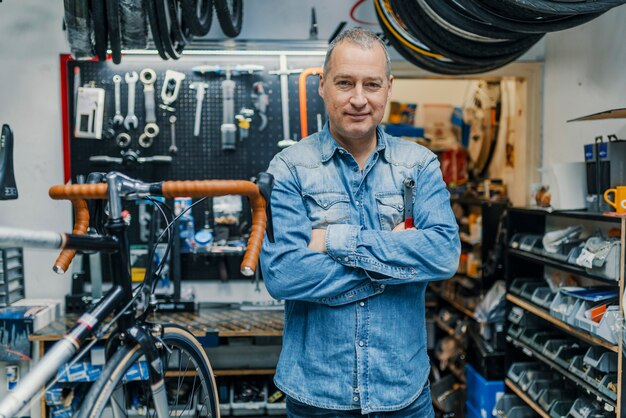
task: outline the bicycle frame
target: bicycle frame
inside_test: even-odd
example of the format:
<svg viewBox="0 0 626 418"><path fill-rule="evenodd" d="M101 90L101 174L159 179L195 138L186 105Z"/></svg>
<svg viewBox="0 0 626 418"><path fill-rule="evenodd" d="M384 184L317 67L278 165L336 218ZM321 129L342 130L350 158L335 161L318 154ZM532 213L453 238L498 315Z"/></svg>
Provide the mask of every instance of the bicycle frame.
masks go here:
<svg viewBox="0 0 626 418"><path fill-rule="evenodd" d="M75 198L72 191L58 198L71 199L77 212L75 231L86 231L87 226L79 214L79 208L87 212L84 196L91 198L108 198L108 222L104 225L108 235L102 236L15 231L0 231L3 242L17 246L32 246L50 248L64 248L53 269L58 272L64 272L74 256L74 250L103 250L111 253L113 286L99 302L82 315L68 333L48 351L42 361L37 364L0 403L0 418L13 418L57 372L65 364L70 361L91 334L96 333L103 321L112 314L116 314L116 325L124 340L139 343L148 360L151 386L155 408L159 418L169 418L169 414L163 378L163 368L155 343L156 338L135 319L135 310L131 302L133 297L130 273L129 246L126 224L122 218L122 198L139 198L151 195L174 197L180 192L198 197L216 196L226 194L243 194L254 200L253 211L253 226L249 241L250 254L246 252L241 270L244 275L253 275L266 224L269 239L273 241L270 206L266 204L270 197L273 181L271 175L264 173L259 174L258 186L251 188L249 182L227 181L214 181L210 184L203 182L178 182L144 183L128 177L120 173L113 172L106 175L106 197L100 184L78 185ZM54 198L55 188L51 188L50 195Z"/></svg>

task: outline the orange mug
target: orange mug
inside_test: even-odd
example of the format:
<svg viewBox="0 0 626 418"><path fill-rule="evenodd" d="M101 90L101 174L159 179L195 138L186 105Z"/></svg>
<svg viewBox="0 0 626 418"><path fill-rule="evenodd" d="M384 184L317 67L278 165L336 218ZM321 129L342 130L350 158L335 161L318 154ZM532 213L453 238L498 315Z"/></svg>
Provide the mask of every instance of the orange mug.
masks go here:
<svg viewBox="0 0 626 418"><path fill-rule="evenodd" d="M604 193L604 200L611 206L615 209L617 213L621 213L626 214L626 186L616 186L618 187L607 189ZM612 193L614 194L614 201L611 201L608 196Z"/></svg>

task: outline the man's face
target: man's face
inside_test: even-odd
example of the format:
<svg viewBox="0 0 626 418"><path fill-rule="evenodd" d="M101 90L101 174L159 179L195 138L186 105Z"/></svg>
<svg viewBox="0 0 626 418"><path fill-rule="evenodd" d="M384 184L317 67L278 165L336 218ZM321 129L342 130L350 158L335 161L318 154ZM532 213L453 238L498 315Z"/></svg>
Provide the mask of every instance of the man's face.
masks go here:
<svg viewBox="0 0 626 418"><path fill-rule="evenodd" d="M375 139L376 126L382 121L386 104L391 95L392 77L386 78L386 62L384 50L380 45L376 44L370 49L364 49L350 41L344 41L336 46L331 56L327 72L320 78L319 93L324 100L330 123L330 130L337 141L344 143L354 143Z"/></svg>

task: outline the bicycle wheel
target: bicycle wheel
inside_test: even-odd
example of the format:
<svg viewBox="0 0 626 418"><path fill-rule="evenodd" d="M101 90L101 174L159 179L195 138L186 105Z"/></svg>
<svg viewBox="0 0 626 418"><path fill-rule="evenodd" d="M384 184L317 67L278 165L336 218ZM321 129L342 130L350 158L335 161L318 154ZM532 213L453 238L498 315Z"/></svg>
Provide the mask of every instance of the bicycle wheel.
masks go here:
<svg viewBox="0 0 626 418"><path fill-rule="evenodd" d="M216 14L221 28L225 35L232 37L238 36L242 29L243 7L243 0L214 0Z"/></svg>
<svg viewBox="0 0 626 418"><path fill-rule="evenodd" d="M164 376L170 415L176 417L199 417L214 418L219 417L218 399L215 382L210 364L203 348L190 332L175 325L165 325L161 339L165 345L160 351L166 371ZM108 361L99 378L91 387L82 404L78 418L114 417L119 418L137 416L155 417L150 384L147 378L147 368L140 363L145 362L141 348L137 345L120 347ZM135 379L139 374L143 380Z"/></svg>

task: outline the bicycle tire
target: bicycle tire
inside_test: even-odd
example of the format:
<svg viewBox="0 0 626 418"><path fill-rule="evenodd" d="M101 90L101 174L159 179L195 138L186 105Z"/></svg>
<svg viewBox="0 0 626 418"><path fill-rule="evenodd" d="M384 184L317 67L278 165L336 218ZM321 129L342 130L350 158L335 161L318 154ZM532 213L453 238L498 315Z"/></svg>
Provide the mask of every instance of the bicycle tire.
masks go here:
<svg viewBox="0 0 626 418"><path fill-rule="evenodd" d="M92 30L90 12L87 0L64 0L64 19L66 30L66 34L72 55L76 58L90 58L94 56L94 46L91 40Z"/></svg>
<svg viewBox="0 0 626 418"><path fill-rule="evenodd" d="M455 61L475 65L480 65L487 59L494 61L505 61L516 58L521 53L526 51L542 37L535 35L516 40L493 43L478 42L462 38L448 31L430 18L420 3L412 0L396 0L392 2L398 6L398 11L402 16L406 16L405 22L410 30L422 41L434 50Z"/></svg>
<svg viewBox="0 0 626 418"><path fill-rule="evenodd" d="M500 0L502 5L512 5L527 10L550 15L575 15L597 13L603 13L626 2L626 0L601 0L574 2L562 2L550 0Z"/></svg>
<svg viewBox="0 0 626 418"><path fill-rule="evenodd" d="M121 61L121 28L119 12L119 0L106 0L106 10L108 30L109 44L111 51L112 60L114 64L119 64Z"/></svg>
<svg viewBox="0 0 626 418"><path fill-rule="evenodd" d="M226 36L233 38L239 35L242 29L243 13L243 0L214 0L215 11L218 18L218 21L222 30Z"/></svg>
<svg viewBox="0 0 626 418"><path fill-rule="evenodd" d="M598 17L602 13L595 13L564 16L552 19L534 20L535 21L521 20L507 17L488 7L485 3L474 0L453 0L460 6L476 18L484 22L498 27L523 33L543 33L563 30L580 25Z"/></svg>
<svg viewBox="0 0 626 418"><path fill-rule="evenodd" d="M211 366L204 350L191 333L176 325L164 325L163 332L161 339L171 352L164 347L160 351L164 357L164 367L168 365L174 354L178 352L179 369L175 371L169 369L165 377L166 389L174 389L175 394L168 390L168 406L178 405L180 389L190 386L189 379L193 377L192 392L186 405L193 409L196 384L199 384L200 397L204 396L202 403L206 408L200 409L196 416L209 417L219 417L218 396ZM99 418L105 413L110 416L110 409L128 414L129 407L134 407L133 416L144 409L147 416L151 416L150 406L149 402L141 408L131 404L138 399L148 400L151 396L150 385L149 381L133 381L124 379L128 370L144 355L140 347L137 343L131 346L120 346L108 361L97 381L92 385L84 399L77 418ZM137 394L138 389L143 383L146 397L130 398L131 393ZM182 354L189 354L185 359L185 366L183 371ZM195 369L195 376L188 376L194 372L189 369L190 363ZM174 409L183 416L186 410ZM169 399L170 394L177 398Z"/></svg>
<svg viewBox="0 0 626 418"><path fill-rule="evenodd" d="M143 0L146 7L146 13L148 17L148 20L152 35L152 39L158 54L163 59L168 61L169 57L164 50L163 41L161 38L160 30L160 23L157 15L156 8L155 0Z"/></svg>
<svg viewBox="0 0 626 418"><path fill-rule="evenodd" d="M176 14L171 16L169 4L175 0L155 0L155 10L159 22L158 25L160 31L161 41L165 52L173 59L179 59L185 45L180 43L175 39L174 34L179 28Z"/></svg>
<svg viewBox="0 0 626 418"><path fill-rule="evenodd" d="M94 38L93 40L95 53L99 61L106 61L107 57L108 34L106 16L106 11L104 3L100 0L90 0L91 13L93 25Z"/></svg>
<svg viewBox="0 0 626 418"><path fill-rule="evenodd" d="M179 0L183 19L186 25L194 36L205 36L210 30L213 18L213 0Z"/></svg>

